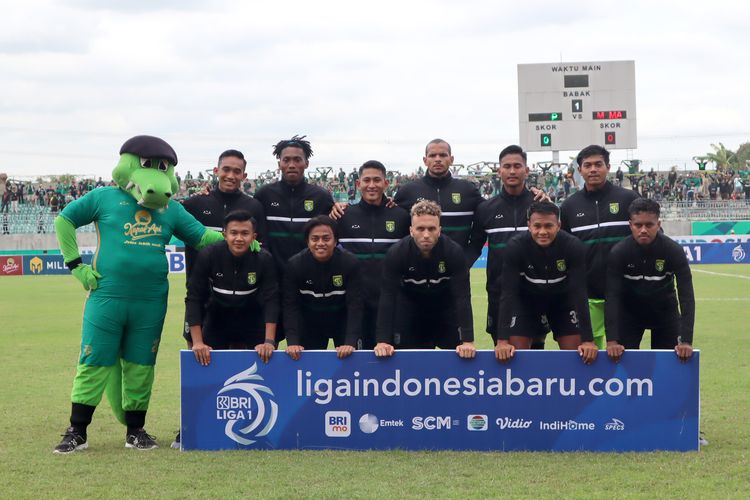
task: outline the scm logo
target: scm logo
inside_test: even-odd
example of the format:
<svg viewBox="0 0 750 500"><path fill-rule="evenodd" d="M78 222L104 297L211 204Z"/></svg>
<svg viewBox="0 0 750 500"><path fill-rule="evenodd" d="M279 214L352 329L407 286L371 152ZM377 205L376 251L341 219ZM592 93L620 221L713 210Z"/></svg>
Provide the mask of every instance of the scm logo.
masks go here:
<svg viewBox="0 0 750 500"><path fill-rule="evenodd" d="M413 417L412 422L412 429L417 430L434 430L451 429L453 425L458 424L458 419L453 419L449 416L440 416L436 417L432 416L422 417L417 417Z"/></svg>
<svg viewBox="0 0 750 500"><path fill-rule="evenodd" d="M325 434L329 437L348 437L351 433L351 414L347 411L329 411L325 413Z"/></svg>

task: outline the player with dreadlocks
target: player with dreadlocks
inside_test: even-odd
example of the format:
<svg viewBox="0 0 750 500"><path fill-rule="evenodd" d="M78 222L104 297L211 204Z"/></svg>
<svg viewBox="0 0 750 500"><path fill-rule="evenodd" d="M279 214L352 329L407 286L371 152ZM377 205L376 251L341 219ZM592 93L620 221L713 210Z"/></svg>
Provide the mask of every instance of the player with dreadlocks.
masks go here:
<svg viewBox="0 0 750 500"><path fill-rule="evenodd" d="M305 137L296 135L290 139L280 141L273 146L273 153L277 160L282 180L262 186L256 193L256 199L261 202L266 215L267 225L266 246L273 256L281 273L288 259L306 247L303 235L303 227L306 222L317 215L328 214L333 206L333 200L331 194L322 188L306 182L304 174L309 165L309 159L313 154L310 143Z"/></svg>
<svg viewBox="0 0 750 500"><path fill-rule="evenodd" d="M304 174L309 165L309 159L313 154L310 143L305 137L296 135L290 139L280 141L273 146L273 153L277 160L282 180L262 186L256 193L255 198L262 204L266 217L266 231L265 246L272 254L276 263L279 282L283 281L284 270L290 257L307 248L303 230L306 222L318 215L328 214L333 206L333 199L330 193L324 189L306 182ZM283 326L279 320L276 335L277 343L285 337Z"/></svg>

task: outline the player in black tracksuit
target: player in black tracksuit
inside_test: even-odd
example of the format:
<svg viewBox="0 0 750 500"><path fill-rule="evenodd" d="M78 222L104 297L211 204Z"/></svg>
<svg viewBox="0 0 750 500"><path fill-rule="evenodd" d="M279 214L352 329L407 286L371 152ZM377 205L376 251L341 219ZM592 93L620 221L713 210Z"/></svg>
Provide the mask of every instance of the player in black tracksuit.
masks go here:
<svg viewBox="0 0 750 500"><path fill-rule="evenodd" d="M236 258L230 251L227 242L221 242L203 249L195 262L189 283L186 304L186 320L190 326L202 325L203 342L215 349L241 348L250 349L265 342L265 323L277 323L279 312L279 285L272 256L266 250L250 251Z"/></svg>
<svg viewBox="0 0 750 500"><path fill-rule="evenodd" d="M501 356L501 352L510 344L515 348L529 348L541 322L545 316L561 349L580 349L585 362L591 362L596 356L596 349L593 342L585 285L585 246L576 238L559 230L558 208L550 202L534 202L529 210L529 232L514 237L508 244L504 258L501 280L502 293L500 303L497 353L498 359L504 361L510 358ZM508 352L512 357L513 349Z"/></svg>
<svg viewBox="0 0 750 500"><path fill-rule="evenodd" d="M383 270L383 260L389 248L409 234L410 216L402 207L387 207L383 191L387 187L386 170L382 163L373 160L367 162L360 167L357 185L362 197L359 203L349 206L339 221L338 226L339 243L342 247L351 252L359 259L363 283L364 305L360 349L373 349L376 343L375 335L378 306Z"/></svg>
<svg viewBox="0 0 750 500"><path fill-rule="evenodd" d="M278 269L283 274L288 259L302 250L306 247L302 230L306 222L315 216L329 213L333 205L333 198L329 192L320 187L307 183L304 178L294 185L283 178L279 181L265 185L258 190L255 197L262 205L266 216L267 234L265 244L274 257Z"/></svg>
<svg viewBox="0 0 750 500"><path fill-rule="evenodd" d="M562 229L574 235L586 244L587 250L586 262L587 268L587 289L593 332L598 348L605 349L604 303L606 284L606 265L609 252L616 243L629 236L628 219L628 207L633 200L639 197L636 192L611 184L606 178L610 170L609 159L609 152L601 146L593 145L585 148L577 155L578 171L584 179L584 188L566 199L561 206L561 217Z"/></svg>
<svg viewBox="0 0 750 500"><path fill-rule="evenodd" d="M313 154L309 142L296 136L289 140L282 140L275 145L273 153L277 157L282 176L281 180L261 187L256 193L255 197L262 205L266 216L267 230L266 245L277 263L277 269L282 275L288 259L305 248L306 244L303 237L303 228L306 222L315 216L329 213L333 205L333 198L329 192L320 187L307 183L304 177L304 171L309 165L309 159Z"/></svg>
<svg viewBox="0 0 750 500"><path fill-rule="evenodd" d="M208 195L195 195L182 202L185 209L205 226L218 231L222 231L225 216L234 210L243 210L249 212L257 224L256 232L258 240L264 241L265 229L265 217L262 205L255 199L247 195L240 190L242 181L246 178L245 168L246 162L242 153L235 150L227 150L220 155L217 166L214 171L218 181L217 187L212 190ZM191 247L185 247L186 285L189 281L193 265L199 252ZM185 318L183 335L190 345L191 339L187 318Z"/></svg>
<svg viewBox="0 0 750 500"><path fill-rule="evenodd" d="M447 349L456 348L459 344L474 341L469 276L468 267L461 247L448 237L441 234L429 257L424 257L411 236L404 238L389 249L383 265L383 277L377 323L377 342L389 344L402 349L431 349L436 346Z"/></svg>
<svg viewBox="0 0 750 500"><path fill-rule="evenodd" d="M332 338L341 356L340 346L357 347L362 320L362 283L358 260L354 255L336 246L335 224L325 216L317 216L304 226L309 247L289 259L283 278L283 312L288 346L301 346L305 349L325 349ZM322 229L327 231L320 234L316 229ZM287 352L297 360L288 347Z"/></svg>
<svg viewBox="0 0 750 500"><path fill-rule="evenodd" d="M673 349L682 345L688 346L692 345L695 316L695 302L690 268L682 247L659 231L659 205L652 200L638 199L630 207L632 235L619 243L610 252L607 269L606 312L608 351L613 358L618 359L621 350L613 355L611 347L618 343L626 349L638 349L645 329L651 329L651 349Z"/></svg>
<svg viewBox="0 0 750 500"><path fill-rule="evenodd" d="M416 202L423 199L437 202L442 212L440 223L442 232L460 245L465 253L468 246L474 212L479 203L483 200L478 189L472 182L452 177L449 168L453 161L449 144L439 139L435 139L427 145L424 159L424 163L427 168L427 173L422 177L399 187L393 201L399 206L409 211Z"/></svg>

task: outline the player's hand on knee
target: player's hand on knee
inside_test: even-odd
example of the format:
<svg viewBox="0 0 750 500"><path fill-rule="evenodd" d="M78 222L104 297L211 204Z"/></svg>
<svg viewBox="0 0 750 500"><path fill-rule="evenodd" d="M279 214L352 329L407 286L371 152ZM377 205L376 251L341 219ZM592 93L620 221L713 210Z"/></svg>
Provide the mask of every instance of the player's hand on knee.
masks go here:
<svg viewBox="0 0 750 500"><path fill-rule="evenodd" d="M592 342L588 341L589 342L583 342L579 345L577 349L582 360L585 364L590 364L594 362L596 358L598 353L598 349L596 345Z"/></svg>
<svg viewBox="0 0 750 500"><path fill-rule="evenodd" d="M393 355L395 351L394 347L390 344L384 342L380 342L375 345L374 352L377 357L389 357Z"/></svg>
<svg viewBox="0 0 750 500"><path fill-rule="evenodd" d="M680 343L675 347L675 351L678 357L682 362L686 362L692 357L693 351L692 345L688 343Z"/></svg>
<svg viewBox="0 0 750 500"><path fill-rule="evenodd" d="M460 358L470 359L475 357L476 353L476 349L473 342L464 342L456 347L456 352Z"/></svg>
<svg viewBox="0 0 750 500"><path fill-rule="evenodd" d="M274 350L274 346L269 343L263 343L255 346L255 350L258 354L261 359L264 363L268 363L272 355Z"/></svg>
<svg viewBox="0 0 750 500"><path fill-rule="evenodd" d="M619 362L625 350L624 346L620 344L616 341L607 341L607 354L610 359L615 363Z"/></svg>
<svg viewBox="0 0 750 500"><path fill-rule="evenodd" d="M506 340L498 340L495 347L495 355L497 360L504 363L510 361L513 357L515 353L515 347Z"/></svg>
<svg viewBox="0 0 750 500"><path fill-rule="evenodd" d="M343 345L336 347L337 358L341 359L345 358L349 356L353 353L355 349L353 346L349 345Z"/></svg>
<svg viewBox="0 0 750 500"><path fill-rule="evenodd" d="M203 343L194 343L192 347L192 351L194 352L196 359L202 366L208 366L210 363L210 353L212 349L211 347Z"/></svg>
<svg viewBox="0 0 750 500"><path fill-rule="evenodd" d="M286 352L294 361L299 360L301 353L304 349L304 347L300 345L290 345L286 347Z"/></svg>

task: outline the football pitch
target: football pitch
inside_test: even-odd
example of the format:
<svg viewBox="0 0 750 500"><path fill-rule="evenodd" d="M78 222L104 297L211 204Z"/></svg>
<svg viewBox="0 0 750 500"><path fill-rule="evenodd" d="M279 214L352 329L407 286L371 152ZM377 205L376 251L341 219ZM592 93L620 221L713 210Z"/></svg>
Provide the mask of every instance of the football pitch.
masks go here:
<svg viewBox="0 0 750 500"><path fill-rule="evenodd" d="M278 451L181 452L168 448L179 425L178 351L185 346L181 336L185 275L170 275L170 299L146 429L159 438L161 448L146 453L124 448L124 428L116 422L105 402L99 407L89 428L89 449L64 457L51 452L68 423L70 390L78 355L84 290L71 276L5 277L0 280L2 403L0 414L0 498L204 497L399 497L584 497L591 498L634 497L748 497L750 484L750 265L693 266L697 309L694 347L701 349L701 428L710 444L692 453L537 453ZM483 270L471 270L477 348L491 349L491 341L484 331L486 308ZM550 338L547 349L557 348Z"/></svg>

